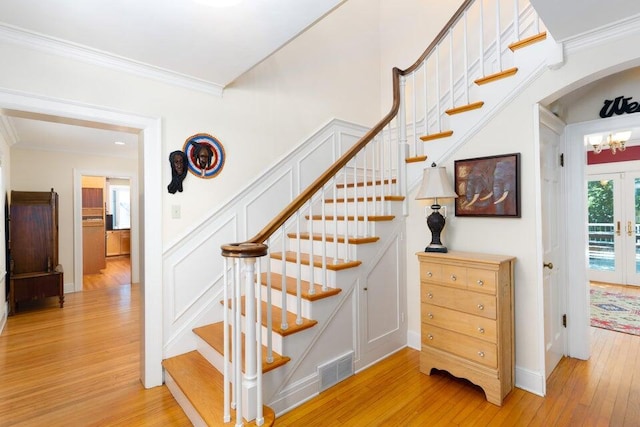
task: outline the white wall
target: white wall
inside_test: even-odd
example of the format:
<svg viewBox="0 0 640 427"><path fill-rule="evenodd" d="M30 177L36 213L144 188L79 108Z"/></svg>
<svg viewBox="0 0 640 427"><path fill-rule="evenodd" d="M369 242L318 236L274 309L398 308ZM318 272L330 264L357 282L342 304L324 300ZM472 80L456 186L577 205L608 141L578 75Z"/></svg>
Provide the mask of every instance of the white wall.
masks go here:
<svg viewBox="0 0 640 427"><path fill-rule="evenodd" d="M521 175L520 188L522 217L518 219L469 218L449 216L443 239L449 249L511 255L517 257L515 273L516 380L523 386L544 382L544 349L543 342L544 328L541 315L542 303L539 299L542 260L535 249L540 238L536 226L540 211L535 202L535 186L539 171L535 167L536 143L534 136L533 107L538 102L550 103L574 89L623 68L636 66L640 61L636 53L624 47L637 45L640 41L639 34L629 34L622 40L614 40L571 53L563 67L555 70L547 70L524 90L512 103L475 135L473 139L440 165L445 166L452 178L453 160L517 152L521 154ZM419 289L418 264L414 253L423 249L430 237L424 218L424 208L416 203L410 203L411 211L407 222L408 234L407 249L409 330L419 335ZM413 200L414 194L409 194L409 200Z"/></svg>

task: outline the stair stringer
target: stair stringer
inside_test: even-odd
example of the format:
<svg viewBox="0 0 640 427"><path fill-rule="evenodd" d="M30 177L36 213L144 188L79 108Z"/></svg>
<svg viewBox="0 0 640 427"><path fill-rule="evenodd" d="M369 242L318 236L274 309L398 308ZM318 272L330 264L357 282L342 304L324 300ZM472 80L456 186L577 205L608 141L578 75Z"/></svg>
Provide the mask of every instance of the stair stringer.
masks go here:
<svg viewBox="0 0 640 427"><path fill-rule="evenodd" d="M282 413L318 394L320 384L318 367L347 353L354 352L354 370L362 356L362 350L360 345L359 302L355 292L363 287L372 270L388 252L389 246L397 239L402 239L405 225L404 217L397 217L379 234L380 240L373 244L376 249L361 257L362 266L352 269L335 272L342 292L336 296L313 302L312 318L319 321L316 326L303 332L302 340L294 342L288 340L294 336L286 337L283 341L283 354L292 358L288 364L275 370L274 375L269 379L275 382L264 386L265 403L277 413ZM366 360L378 360L398 350L406 345L406 323L404 323L405 333L405 340L400 347L392 349L382 348L384 354L369 355ZM346 330L345 323L351 324L349 342L336 343L336 338ZM402 272L407 267L403 265L398 267ZM327 340L330 345L323 346L323 340ZM403 257L402 262L407 263Z"/></svg>
<svg viewBox="0 0 640 427"><path fill-rule="evenodd" d="M470 139L515 98L525 88L537 79L547 68L547 58L552 56L557 48L557 43L549 35L546 40L532 45L523 50L514 52L514 64L519 70L514 76L474 88L470 92L470 99L485 101L482 108L455 115L447 118L449 128L454 131L451 137L426 142L418 141L424 129L424 120L417 122L415 127L417 135L413 133L413 123L407 123L407 139L411 145L414 140L418 140L417 144L424 144L419 152L426 153L428 157L426 161L409 165L407 181L409 189L421 179L421 173L422 169L434 163L438 164L449 157ZM391 135L395 140L396 129L391 129Z"/></svg>

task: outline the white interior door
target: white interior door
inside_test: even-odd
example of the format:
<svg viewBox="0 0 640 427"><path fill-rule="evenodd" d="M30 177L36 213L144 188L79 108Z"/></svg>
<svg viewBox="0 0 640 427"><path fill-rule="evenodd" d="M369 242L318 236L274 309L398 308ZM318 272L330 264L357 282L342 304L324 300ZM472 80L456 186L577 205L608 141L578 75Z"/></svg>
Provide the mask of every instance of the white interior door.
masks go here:
<svg viewBox="0 0 640 427"><path fill-rule="evenodd" d="M563 244L565 240L565 228L562 224L562 187L560 170L561 156L561 135L565 124L541 107L539 128L540 148L541 187L542 248L543 263L540 267L543 272L543 283L545 346L545 374L547 379L561 358L566 354L566 330L562 320L565 313L565 293L564 280L561 279L564 267Z"/></svg>

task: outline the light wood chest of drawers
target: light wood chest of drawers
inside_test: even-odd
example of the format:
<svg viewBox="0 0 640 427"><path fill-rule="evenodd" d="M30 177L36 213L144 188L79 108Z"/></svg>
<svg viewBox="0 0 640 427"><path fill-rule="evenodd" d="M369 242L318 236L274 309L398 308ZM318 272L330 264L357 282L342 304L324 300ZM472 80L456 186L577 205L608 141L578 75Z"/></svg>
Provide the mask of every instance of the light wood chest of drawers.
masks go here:
<svg viewBox="0 0 640 427"><path fill-rule="evenodd" d="M488 401L501 406L504 398L514 387L514 340L513 309L514 257L460 252L445 253L419 253L421 289L421 344L420 371L430 376L433 368L447 371L456 377L465 378L482 388Z"/></svg>

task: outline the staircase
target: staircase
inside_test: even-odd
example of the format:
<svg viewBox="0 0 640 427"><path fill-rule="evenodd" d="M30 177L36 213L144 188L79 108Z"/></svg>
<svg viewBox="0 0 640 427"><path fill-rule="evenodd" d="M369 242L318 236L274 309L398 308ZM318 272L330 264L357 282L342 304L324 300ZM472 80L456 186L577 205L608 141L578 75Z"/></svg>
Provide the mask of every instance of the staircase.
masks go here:
<svg viewBox="0 0 640 427"><path fill-rule="evenodd" d="M450 57L445 71L439 68L440 50L448 45L453 53L456 26L464 25L463 49L468 53L466 29L478 24L482 35L483 2L466 1L421 58L407 70L394 69L394 104L392 110L252 239L240 244L221 245L225 263L222 295L217 302L222 309L223 320L193 328L197 349L165 360L166 384L195 425L274 425L274 411L284 411L352 374L358 358L361 368L406 345L406 327L401 326L369 347L361 343L363 335L351 336L340 329L362 329L361 320L383 317L374 302L393 296L398 301L387 301L391 313L395 302L400 308L392 320L404 325L402 290L395 294L387 288L402 284L404 261L393 254L401 253L408 189L418 181L426 162L439 161L449 155L507 102L543 65L538 51L518 59L515 52L547 38L530 6L520 11L514 3L513 21L508 25L501 24L500 0L496 0L493 24L499 37L489 44L481 39L478 59ZM455 68L463 68L460 78L453 74ZM235 421L236 413L242 414L244 422ZM350 325L348 317L359 318ZM350 311L350 304L360 307Z"/></svg>

